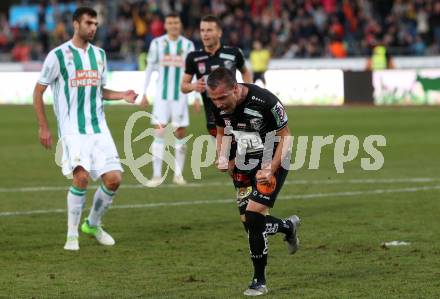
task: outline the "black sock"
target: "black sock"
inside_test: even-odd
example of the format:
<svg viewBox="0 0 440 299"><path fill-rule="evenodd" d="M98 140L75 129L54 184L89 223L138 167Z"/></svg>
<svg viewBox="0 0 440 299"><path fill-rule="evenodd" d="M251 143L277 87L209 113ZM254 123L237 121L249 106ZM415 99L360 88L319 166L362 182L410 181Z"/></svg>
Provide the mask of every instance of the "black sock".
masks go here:
<svg viewBox="0 0 440 299"><path fill-rule="evenodd" d="M292 224L288 221L280 219L270 215L266 215L266 233L269 235L274 235L279 232L283 233L289 236L292 232Z"/></svg>
<svg viewBox="0 0 440 299"><path fill-rule="evenodd" d="M267 263L268 243L267 235L265 231L266 227L266 217L259 213L248 211L245 212L247 227L248 227L249 245L252 260L254 268L254 277L259 281L265 282L265 268Z"/></svg>

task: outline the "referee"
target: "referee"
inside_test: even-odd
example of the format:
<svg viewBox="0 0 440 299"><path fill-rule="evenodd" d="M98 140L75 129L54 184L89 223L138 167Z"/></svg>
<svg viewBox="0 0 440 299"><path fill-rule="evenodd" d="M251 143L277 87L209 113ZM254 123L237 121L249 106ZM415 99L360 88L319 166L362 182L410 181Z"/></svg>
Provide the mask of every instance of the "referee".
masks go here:
<svg viewBox="0 0 440 299"><path fill-rule="evenodd" d="M189 53L186 58L185 65L185 72L182 79L181 89L183 93L188 93L194 91L201 93L203 101L208 130L211 135L215 137L217 133L215 119L213 110L216 109L207 95L206 90L206 80L208 75L214 70L219 67L225 67L235 75L237 69L241 72L244 83L252 83L252 75L245 65L245 60L242 52L239 48L222 45L221 42L222 30L220 20L215 16L209 15L202 18L200 25L200 33L203 45L203 49ZM193 75L196 75L197 81L192 83ZM195 106L199 108L200 104L196 99Z"/></svg>

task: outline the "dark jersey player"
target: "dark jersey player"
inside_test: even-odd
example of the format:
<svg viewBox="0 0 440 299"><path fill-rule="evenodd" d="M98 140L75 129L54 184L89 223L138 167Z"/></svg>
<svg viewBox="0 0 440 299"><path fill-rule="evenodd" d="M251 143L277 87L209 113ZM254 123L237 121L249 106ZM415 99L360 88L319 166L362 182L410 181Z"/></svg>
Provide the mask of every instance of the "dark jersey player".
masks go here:
<svg viewBox="0 0 440 299"><path fill-rule="evenodd" d="M225 68L218 68L209 75L207 82L207 91L210 98L216 107L215 114L217 129L217 167L221 170L230 172L237 190L237 202L241 219L248 233L249 246L254 269L254 275L251 283L244 295L255 296L267 293L265 274L268 250L268 243L267 236L279 233L285 234L289 252L294 254L298 247L297 231L300 221L299 217L295 215L283 220L268 214L269 209L273 207L277 196L282 187L288 171L281 166L283 159L288 158L288 152L283 150L283 146L289 136L288 119L283 106L276 96L267 90L252 84L238 84L233 74ZM228 134L232 134L237 143L237 153L235 159L229 160L228 145Z"/></svg>
<svg viewBox="0 0 440 299"><path fill-rule="evenodd" d="M203 17L200 24L200 33L203 45L203 49L189 53L185 62L185 73L182 79L181 87L182 93L188 93L194 91L200 92L202 95L208 130L212 136L216 137L216 127L213 113L214 107L212 103L208 98L206 91L206 78L213 70L219 67L225 67L235 74L237 69L241 72L244 82L251 83L252 79L251 72L245 67L245 60L241 51L239 48L226 46L222 45L220 41L222 34L221 24L218 18L211 15ZM195 74L197 81L192 84L192 79ZM200 105L196 100L196 107Z"/></svg>

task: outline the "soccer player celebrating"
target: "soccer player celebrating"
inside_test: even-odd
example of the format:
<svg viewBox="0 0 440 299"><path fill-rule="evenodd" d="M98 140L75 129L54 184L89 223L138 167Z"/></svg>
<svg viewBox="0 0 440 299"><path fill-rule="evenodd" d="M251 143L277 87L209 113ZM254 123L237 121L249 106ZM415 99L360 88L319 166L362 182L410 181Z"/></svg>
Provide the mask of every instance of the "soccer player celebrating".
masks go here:
<svg viewBox="0 0 440 299"><path fill-rule="evenodd" d="M268 251L268 235L283 233L290 254L296 253L299 243L297 232L300 222L299 217L295 215L283 220L269 214L269 209L273 207L277 196L289 171L282 167L282 160L288 157L288 153L283 153L283 147L285 140L289 135L288 118L283 106L277 97L267 90L252 84L238 84L233 73L225 68L218 68L211 73L207 80L207 90L209 98L218 109L214 111L217 128L217 167L221 170L230 172L237 190L237 202L241 219L248 233L249 248L254 269L254 274L251 284L243 294L249 296L257 296L267 293L265 273ZM234 161L229 159L226 142L228 133L233 135L237 143L237 155Z"/></svg>
<svg viewBox="0 0 440 299"><path fill-rule="evenodd" d="M214 107L206 92L206 78L215 68L224 67L228 69L235 75L237 69L241 72L244 82L251 83L252 79L251 72L247 69L243 55L239 48L222 45L221 42L222 30L220 21L216 16L209 15L202 18L200 25L200 33L203 45L203 49L191 53L186 57L185 68L185 73L182 80L181 88L184 93L195 91L202 93L205 114L207 122L207 129L212 136L216 137L216 126L213 112ZM197 81L192 83L192 78L196 74Z"/></svg>
<svg viewBox="0 0 440 299"><path fill-rule="evenodd" d="M87 218L81 226L82 232L93 235L101 245L114 245L116 241L101 227L101 218L111 205L121 181L123 170L121 166L116 148L106 122L103 107L103 100L118 100L123 99L130 103L134 103L137 95L133 90L118 92L104 88L107 77L106 55L103 50L91 44L96 32L98 24L96 11L87 7L80 7L73 13L73 21L74 33L72 39L52 50L46 58L39 78L33 93L34 105L38 121L40 142L47 149L51 148L52 139L45 113L43 94L49 84L53 92L54 106L58 127L58 136L63 147L62 171L65 176L74 178L67 195L68 223L67 239L64 250L79 250L78 231L81 215L85 202L89 176L95 180L101 177L101 183L94 194L93 205Z"/></svg>
<svg viewBox="0 0 440 299"><path fill-rule="evenodd" d="M194 46L192 42L181 35L182 25L179 15L175 13L169 13L165 19L165 24L166 34L152 40L148 53L148 62L145 74L144 94L140 105L144 106L148 104L146 93L147 88L149 84L153 70L158 69L159 73L159 78L157 86L157 90L153 104L153 115L152 124L156 126L156 131L154 140L152 145L153 163L153 177L148 183L148 187L156 187L162 183L162 161L164 153L164 139L163 141L164 128L171 118L171 122L175 130L175 135L177 139L175 145L175 173L173 182L179 185L187 184L182 175L185 158L186 147L182 141L185 136L185 129L189 124L187 95L180 92L180 84L183 74L183 70L186 56L189 52L194 51Z"/></svg>

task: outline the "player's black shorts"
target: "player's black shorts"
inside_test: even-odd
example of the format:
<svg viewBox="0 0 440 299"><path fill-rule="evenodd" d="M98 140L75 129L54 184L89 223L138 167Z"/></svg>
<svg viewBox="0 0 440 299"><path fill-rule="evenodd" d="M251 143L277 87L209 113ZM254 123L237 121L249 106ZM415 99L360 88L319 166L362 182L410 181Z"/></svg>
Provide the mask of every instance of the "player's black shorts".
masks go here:
<svg viewBox="0 0 440 299"><path fill-rule="evenodd" d="M266 84L265 76L265 72L264 71L262 72L254 72L253 75L253 80L254 84L257 80L260 80L264 83L262 84Z"/></svg>
<svg viewBox="0 0 440 299"><path fill-rule="evenodd" d="M257 202L271 208L274 206L277 196L283 185L289 171L281 167L275 172L275 186L273 187L257 186L256 178L255 178L257 171L261 168L257 167L249 171L243 171L235 167L233 174L233 180L237 193L237 205L241 216L244 214L249 200Z"/></svg>

